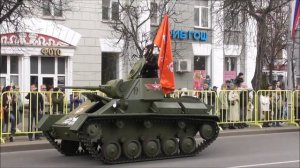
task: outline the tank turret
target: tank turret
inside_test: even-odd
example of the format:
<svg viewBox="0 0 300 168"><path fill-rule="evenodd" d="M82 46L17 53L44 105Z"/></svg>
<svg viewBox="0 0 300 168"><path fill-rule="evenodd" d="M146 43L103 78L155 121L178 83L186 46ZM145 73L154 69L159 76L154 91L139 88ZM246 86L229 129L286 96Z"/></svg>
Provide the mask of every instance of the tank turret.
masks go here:
<svg viewBox="0 0 300 168"><path fill-rule="evenodd" d="M122 88L123 80L122 79L118 80L111 80L106 83L106 85L100 85L96 87L86 86L65 86L61 88L70 89L76 89L93 90L98 90L106 94L108 97L113 98L122 98L124 95L124 89L126 88Z"/></svg>

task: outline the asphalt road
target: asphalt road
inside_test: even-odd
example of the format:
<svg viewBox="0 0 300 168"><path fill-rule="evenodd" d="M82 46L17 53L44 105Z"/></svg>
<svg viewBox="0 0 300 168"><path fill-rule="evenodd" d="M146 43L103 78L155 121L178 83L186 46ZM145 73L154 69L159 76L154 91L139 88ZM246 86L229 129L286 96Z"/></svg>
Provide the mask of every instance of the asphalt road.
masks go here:
<svg viewBox="0 0 300 168"><path fill-rule="evenodd" d="M153 161L112 165L105 165L99 161L96 161L87 156L65 157L53 149L12 152L7 152L1 153L1 168L24 167L24 168L43 167L70 167L75 168L79 167L82 168L86 167L90 168L97 167L147 167L212 167L218 167L222 168L227 167L237 168L250 167L279 167L288 168L293 167L298 168L300 167L299 154L299 150L300 136L299 132L290 132L286 133L280 133L253 135L219 137L212 145L198 155L194 157L175 159Z"/></svg>

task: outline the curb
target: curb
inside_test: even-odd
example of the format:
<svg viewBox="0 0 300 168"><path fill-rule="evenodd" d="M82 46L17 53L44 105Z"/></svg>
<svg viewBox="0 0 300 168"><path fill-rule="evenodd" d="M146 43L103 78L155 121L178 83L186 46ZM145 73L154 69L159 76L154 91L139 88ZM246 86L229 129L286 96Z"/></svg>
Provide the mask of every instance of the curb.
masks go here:
<svg viewBox="0 0 300 168"><path fill-rule="evenodd" d="M23 136L21 137L16 138L16 142L10 143L9 142L0 145L0 153L9 152L24 151L33 150L54 149L52 145L46 140L45 139L37 141L27 141L27 137ZM263 129L253 128L244 129L228 130L220 131L219 136L220 137L232 136L253 135L278 133L293 132L298 132L300 131L299 127L283 127L279 128L261 128Z"/></svg>

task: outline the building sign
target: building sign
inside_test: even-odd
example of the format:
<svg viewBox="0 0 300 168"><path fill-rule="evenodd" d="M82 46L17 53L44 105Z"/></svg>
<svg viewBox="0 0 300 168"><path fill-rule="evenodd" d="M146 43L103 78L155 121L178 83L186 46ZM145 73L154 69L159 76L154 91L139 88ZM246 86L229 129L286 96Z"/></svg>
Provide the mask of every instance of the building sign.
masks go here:
<svg viewBox="0 0 300 168"><path fill-rule="evenodd" d="M51 37L47 35L37 33L27 32L17 32L15 33L11 33L1 34L1 45L15 45L34 46L62 46L66 47L71 46L71 45L54 37Z"/></svg>
<svg viewBox="0 0 300 168"><path fill-rule="evenodd" d="M208 40L208 36L207 32L197 31L192 31L176 30L171 30L171 35L172 39L186 40L191 39L197 41L206 41Z"/></svg>
<svg viewBox="0 0 300 168"><path fill-rule="evenodd" d="M224 81L224 82L228 80L234 80L235 79L237 75L235 74L237 74L236 71L224 71L224 79L223 77Z"/></svg>
<svg viewBox="0 0 300 168"><path fill-rule="evenodd" d="M61 50L56 48L42 48L41 51L42 54L48 56L60 56L61 54Z"/></svg>

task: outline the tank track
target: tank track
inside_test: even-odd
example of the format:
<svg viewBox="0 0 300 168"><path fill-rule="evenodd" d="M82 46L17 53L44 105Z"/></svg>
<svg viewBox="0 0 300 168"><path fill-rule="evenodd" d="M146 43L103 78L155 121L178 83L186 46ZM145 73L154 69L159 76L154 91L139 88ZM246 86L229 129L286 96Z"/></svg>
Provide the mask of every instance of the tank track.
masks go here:
<svg viewBox="0 0 300 168"><path fill-rule="evenodd" d="M215 128L215 132L216 131L213 137L209 140L204 140L198 144L197 143L196 149L194 152L187 154L178 153L174 155L170 156L163 155L162 153L155 157L150 158L143 155L142 154L139 158L133 159L129 159L122 155L119 159L115 160L109 160L104 157L101 151L101 148L95 147L93 143L91 141L86 133L82 130L78 134L80 142L82 142L87 150L95 160L99 160L107 164L116 164L134 162L148 161L155 160L169 159L176 158L189 157L197 155L200 152L210 145L217 138L219 133L219 129L217 123L214 124ZM184 119L185 121L198 123L199 125L199 122L204 123L210 123L215 122L208 119L206 120L201 119L197 119L187 118L189 119ZM89 120L87 121L85 126L94 121L100 122L102 123L115 121L117 119L115 118L111 119L95 119ZM163 122L170 121L170 119L161 117L156 117L151 120L152 121L159 122ZM128 121L141 121L141 120L140 116L139 118L135 118L125 119ZM183 121L183 118L172 118L172 122L174 119Z"/></svg>
<svg viewBox="0 0 300 168"><path fill-rule="evenodd" d="M61 145L61 144L56 141L55 140L51 135L49 131L43 131L43 134L52 146L59 152L64 155L65 155L65 152L62 150ZM74 155L83 155L87 153L87 151L82 150L84 149L80 150L78 149Z"/></svg>
<svg viewBox="0 0 300 168"><path fill-rule="evenodd" d="M51 135L49 131L44 131L43 134L49 142L56 150L62 154L64 154L64 153L61 148L60 144L56 141L55 140Z"/></svg>

